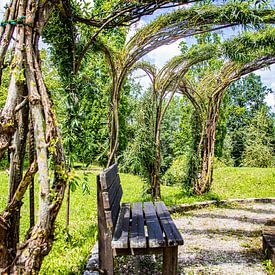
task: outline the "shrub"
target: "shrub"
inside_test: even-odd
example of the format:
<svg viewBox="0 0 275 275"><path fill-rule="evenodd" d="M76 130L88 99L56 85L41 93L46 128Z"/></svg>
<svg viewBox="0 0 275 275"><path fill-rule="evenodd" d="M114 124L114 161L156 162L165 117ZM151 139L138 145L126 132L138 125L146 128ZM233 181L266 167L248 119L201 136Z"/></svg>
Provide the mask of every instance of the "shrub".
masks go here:
<svg viewBox="0 0 275 275"><path fill-rule="evenodd" d="M164 175L162 179L162 182L166 185L173 185L175 184L184 185L186 181L188 168L188 157L185 155L179 157L174 160L173 161L171 165Z"/></svg>

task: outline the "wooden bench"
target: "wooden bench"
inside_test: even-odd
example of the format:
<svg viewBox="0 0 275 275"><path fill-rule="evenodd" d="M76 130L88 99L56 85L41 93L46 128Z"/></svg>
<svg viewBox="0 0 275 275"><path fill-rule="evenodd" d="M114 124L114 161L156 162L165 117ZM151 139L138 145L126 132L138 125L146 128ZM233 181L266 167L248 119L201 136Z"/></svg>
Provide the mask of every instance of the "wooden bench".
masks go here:
<svg viewBox="0 0 275 275"><path fill-rule="evenodd" d="M183 245L183 240L170 215L167 208L163 202L148 202L125 203L120 204L122 193L122 189L118 172L118 166L115 164L103 171L97 178L98 227L99 241L98 239L99 249L99 268L103 274L113 274L113 257L120 255L163 254L163 274L170 275L176 274L177 270L178 250L178 245Z"/></svg>

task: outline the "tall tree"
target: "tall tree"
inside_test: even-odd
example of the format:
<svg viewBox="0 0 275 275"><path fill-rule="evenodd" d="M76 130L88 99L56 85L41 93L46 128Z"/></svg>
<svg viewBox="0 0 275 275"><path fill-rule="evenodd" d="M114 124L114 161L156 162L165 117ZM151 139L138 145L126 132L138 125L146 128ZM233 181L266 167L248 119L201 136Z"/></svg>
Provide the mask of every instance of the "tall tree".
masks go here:
<svg viewBox="0 0 275 275"><path fill-rule="evenodd" d="M260 110L256 112L255 117L251 120L249 125L246 128L245 137L244 150L242 158L242 166L259 167L269 167L274 166L275 148L274 144L275 138L274 139L275 134L274 119L270 114L268 108L264 105Z"/></svg>
<svg viewBox="0 0 275 275"><path fill-rule="evenodd" d="M146 62L137 63L134 67L134 69L141 69L145 71L149 77L152 83L152 97L151 102L154 113L153 126L154 124L154 143L155 151L153 159L154 159L154 164L150 172L151 176L151 185L152 195L155 199L161 197L160 190L160 178L161 156L161 126L166 112L178 88L179 82L182 80L189 69L193 65L208 59L213 55L211 54L217 47L209 45L194 54L193 52L190 56L184 54L174 58L164 66L161 70L157 71L154 66Z"/></svg>
<svg viewBox="0 0 275 275"><path fill-rule="evenodd" d="M60 207L66 182L64 175L64 156L59 131L49 95L42 77L38 45L41 32L53 7L53 3L49 1L38 1L34 3L30 1L13 0L10 6L15 8L12 21L8 21L8 25L14 23L15 46L12 64L11 77L6 102L1 114L1 158L11 139L13 137L9 185L9 203L0 216L0 242L1 246L0 257L0 268L1 272L13 273L21 270L25 272L39 270L43 257L49 252L53 240L52 235L54 222ZM40 189L39 194L40 205L37 222L30 233L29 237L21 247L15 247L18 239L18 220L21 201L30 182L37 170L39 171L38 181ZM26 131L28 122L26 105L29 108L33 123L36 147L36 158L22 178L22 172L26 138ZM52 148L51 154L54 160L55 175L51 189L48 164L48 157L49 153L47 148ZM8 27L1 38L1 45L9 46L11 40ZM1 62L6 57L2 55ZM12 7L9 12L13 12ZM15 115L19 112L18 117Z"/></svg>
<svg viewBox="0 0 275 275"><path fill-rule="evenodd" d="M231 136L232 140L232 148L231 155L235 166L239 166L241 164L243 152L244 152L245 136L246 129L252 119L256 116L257 112L266 106L265 99L267 95L272 91L262 84L260 76L255 74L251 74L231 84L228 88L225 95L227 102L226 106L228 115L227 122L227 133Z"/></svg>
<svg viewBox="0 0 275 275"><path fill-rule="evenodd" d="M182 92L187 95L196 108L197 115L201 123L200 130L200 139L197 145L197 156L196 167L192 170L196 171L193 176L194 191L198 194L202 194L210 190L212 182L214 155L215 138L217 122L219 117L221 104L225 90L229 84L238 79L242 76L274 63L275 59L274 54L274 50L271 46L273 42L273 38L272 27L260 30L257 34L248 32L232 41L228 41L223 44L224 52L236 61L227 61L218 72L207 72L206 76L200 80L196 87L187 87L186 83L181 87Z"/></svg>

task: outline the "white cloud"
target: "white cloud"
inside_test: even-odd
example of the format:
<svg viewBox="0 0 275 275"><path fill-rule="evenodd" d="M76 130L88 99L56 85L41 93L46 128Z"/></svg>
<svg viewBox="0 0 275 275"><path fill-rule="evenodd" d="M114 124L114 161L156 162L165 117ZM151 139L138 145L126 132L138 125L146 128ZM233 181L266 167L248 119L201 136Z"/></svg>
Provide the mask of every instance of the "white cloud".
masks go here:
<svg viewBox="0 0 275 275"><path fill-rule="evenodd" d="M175 42L169 45L164 45L154 50L143 57L142 59L148 61L153 64L159 69L161 69L169 60L175 56L179 55L180 53L179 45L180 41ZM148 89L151 85L151 82L148 76L141 70L136 70L132 75L132 76L137 79L135 80L140 83L144 90Z"/></svg>
<svg viewBox="0 0 275 275"><path fill-rule="evenodd" d="M142 86L143 90L144 91L148 89L151 85L152 84L148 76L143 70L139 69L140 70L137 70L132 73L132 77L136 79L134 80L139 83Z"/></svg>
<svg viewBox="0 0 275 275"><path fill-rule="evenodd" d="M273 94L269 94L266 98L266 100L267 104L271 107L273 112L275 112L275 76L274 78L275 72L275 64L269 67L271 68L262 69L255 72L256 74L261 76L262 81L267 87L272 89L274 92Z"/></svg>
<svg viewBox="0 0 275 275"><path fill-rule="evenodd" d="M128 42L134 35L139 29L146 25L146 21L142 19L140 20L131 26L131 27L127 34L126 38L126 42Z"/></svg>
<svg viewBox="0 0 275 275"><path fill-rule="evenodd" d="M162 67L170 60L175 56L179 55L181 53L179 47L179 43L182 41L177 41L169 45L164 45L158 48L147 54L144 58L144 59L149 61L154 64L160 69Z"/></svg>
<svg viewBox="0 0 275 275"><path fill-rule="evenodd" d="M5 11L4 6L5 8L6 3L7 3L9 2L5 0L1 0L0 5L0 18L1 20Z"/></svg>

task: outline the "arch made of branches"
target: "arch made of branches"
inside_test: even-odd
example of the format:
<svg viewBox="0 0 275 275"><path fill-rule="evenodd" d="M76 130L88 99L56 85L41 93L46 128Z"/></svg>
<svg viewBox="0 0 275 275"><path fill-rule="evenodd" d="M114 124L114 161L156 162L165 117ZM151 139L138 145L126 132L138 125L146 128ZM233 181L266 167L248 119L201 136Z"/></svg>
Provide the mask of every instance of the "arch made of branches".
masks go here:
<svg viewBox="0 0 275 275"><path fill-rule="evenodd" d="M210 190L212 183L214 156L214 152L216 129L222 102L225 90L232 82L237 80L241 77L262 68L269 66L275 62L274 39L274 26L261 30L256 33L248 32L230 41L227 41L219 47L224 56L232 60L227 60L220 70L213 72L209 71L205 77L195 86L185 81L181 83L180 88L181 92L188 97L193 105L201 123L200 143L197 146L197 154L198 166L194 167L195 175L193 179L193 187L196 194L200 195Z"/></svg>
<svg viewBox="0 0 275 275"><path fill-rule="evenodd" d="M137 32L129 41L122 50L118 52L106 45L98 39L98 48L105 54L106 58L110 65L112 78L111 105L111 110L110 143L108 162L107 166L110 166L115 161L119 145L119 119L118 108L120 103L121 91L124 82L128 73L137 61L153 50L163 45L172 43L176 40L207 32L213 31L239 25L256 25L260 23L273 23L275 18L274 10L270 9L261 10L253 8L247 3L239 2L217 6L210 4L184 9L180 9L166 15L161 16Z"/></svg>

